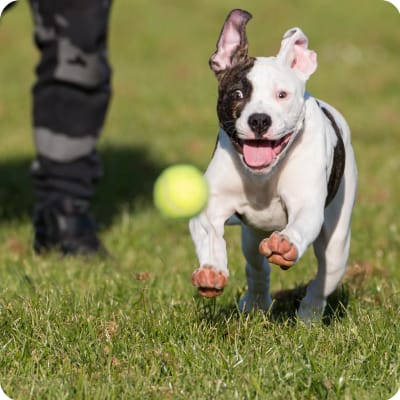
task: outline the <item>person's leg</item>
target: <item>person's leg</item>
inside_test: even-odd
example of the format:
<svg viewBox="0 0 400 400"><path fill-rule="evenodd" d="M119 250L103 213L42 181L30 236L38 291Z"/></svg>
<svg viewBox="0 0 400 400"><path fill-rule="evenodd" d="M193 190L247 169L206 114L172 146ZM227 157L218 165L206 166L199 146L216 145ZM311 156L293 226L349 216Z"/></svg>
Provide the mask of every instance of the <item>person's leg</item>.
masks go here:
<svg viewBox="0 0 400 400"><path fill-rule="evenodd" d="M96 235L95 225L89 213L89 209L96 183L102 173L100 160L95 147L103 125L111 93L111 71L107 57L107 32L111 0L30 0L35 26L35 42L40 52L40 59L37 69L37 80L33 89L33 114L34 136L37 156L32 165L31 173L36 197L34 220L35 239L34 246L35 251L39 252L56 247L65 253L90 253L98 251L101 247Z"/></svg>

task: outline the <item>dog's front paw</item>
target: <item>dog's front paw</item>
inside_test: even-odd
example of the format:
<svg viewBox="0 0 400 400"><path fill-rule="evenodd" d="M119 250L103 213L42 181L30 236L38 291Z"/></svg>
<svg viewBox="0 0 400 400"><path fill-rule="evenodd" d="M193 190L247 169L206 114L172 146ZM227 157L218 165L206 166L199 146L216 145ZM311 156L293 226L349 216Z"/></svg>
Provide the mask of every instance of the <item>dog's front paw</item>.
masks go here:
<svg viewBox="0 0 400 400"><path fill-rule="evenodd" d="M259 252L267 257L268 261L271 263L279 265L284 271L294 265L297 260L298 256L298 251L295 245L291 243L288 237L278 232L274 232L269 238L262 240L259 246Z"/></svg>
<svg viewBox="0 0 400 400"><path fill-rule="evenodd" d="M220 271L216 271L213 267L208 265L204 265L198 269L193 272L192 277L192 283L198 290L198 292L201 296L209 298L215 297L220 295L226 285L228 280L224 273Z"/></svg>

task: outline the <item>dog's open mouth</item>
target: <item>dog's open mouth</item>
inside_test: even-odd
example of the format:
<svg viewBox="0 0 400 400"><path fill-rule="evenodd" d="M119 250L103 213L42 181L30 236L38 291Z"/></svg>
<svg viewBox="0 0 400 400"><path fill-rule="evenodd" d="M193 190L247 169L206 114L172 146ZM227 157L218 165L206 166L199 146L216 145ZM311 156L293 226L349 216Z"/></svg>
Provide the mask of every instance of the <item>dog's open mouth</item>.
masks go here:
<svg viewBox="0 0 400 400"><path fill-rule="evenodd" d="M291 132L278 140L273 141L266 139L255 140L257 139L247 140L236 139L234 140L237 150L243 155L243 159L247 166L253 169L263 169L273 164L274 162L282 152L290 140L294 132Z"/></svg>

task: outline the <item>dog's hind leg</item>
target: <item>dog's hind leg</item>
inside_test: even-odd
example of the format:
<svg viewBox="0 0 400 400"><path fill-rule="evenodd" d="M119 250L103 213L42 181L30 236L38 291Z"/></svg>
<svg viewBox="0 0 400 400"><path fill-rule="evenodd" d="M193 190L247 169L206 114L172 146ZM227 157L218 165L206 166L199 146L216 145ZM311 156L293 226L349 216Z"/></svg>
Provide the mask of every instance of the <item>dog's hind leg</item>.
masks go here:
<svg viewBox="0 0 400 400"><path fill-rule="evenodd" d="M246 275L248 288L245 294L238 304L240 311L247 312L256 309L266 311L270 308L272 301L270 294L270 266L267 260L263 255L259 253L259 243L265 236L265 232L256 231L242 224L242 248L244 256L246 260Z"/></svg>
<svg viewBox="0 0 400 400"><path fill-rule="evenodd" d="M334 200L325 210L325 221L321 231L318 237L314 243L314 251L318 261L318 271L316 277L308 286L305 297L301 302L298 312L299 318L308 324L313 321L320 320L323 315L327 297L337 288L346 270L349 252L351 231L350 231L351 215L355 197L356 187L356 183L354 177L357 175L355 171L348 171L341 183L339 190Z"/></svg>

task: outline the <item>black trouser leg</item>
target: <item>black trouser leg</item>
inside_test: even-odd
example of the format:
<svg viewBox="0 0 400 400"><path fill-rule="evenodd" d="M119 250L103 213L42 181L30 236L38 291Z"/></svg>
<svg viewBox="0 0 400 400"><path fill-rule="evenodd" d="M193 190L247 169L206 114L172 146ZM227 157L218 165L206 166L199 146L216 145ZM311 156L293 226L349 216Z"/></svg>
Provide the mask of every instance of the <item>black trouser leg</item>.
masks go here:
<svg viewBox="0 0 400 400"><path fill-rule="evenodd" d="M111 93L110 81L111 71L107 58L107 30L111 2L102 0L30 0L35 24L35 41L40 53L40 61L37 67L37 80L33 89L33 115L34 135L37 157L32 167L32 175L35 191L40 202L56 197L70 197L89 202L94 192L95 183L102 174L100 160L95 147L103 125Z"/></svg>
<svg viewBox="0 0 400 400"><path fill-rule="evenodd" d="M33 115L34 137L37 156L32 165L31 173L37 201L34 219L35 235L35 247L37 251L58 246L65 252L72 253L97 251L99 246L95 231L94 223L87 212L94 192L96 182L102 174L101 165L96 146L104 121L111 94L111 71L107 57L107 34L111 0L30 0L35 26L35 42L40 53L40 60L36 70L37 79L33 89Z"/></svg>

